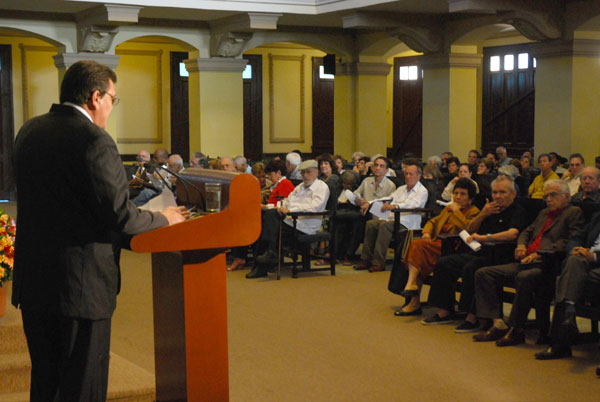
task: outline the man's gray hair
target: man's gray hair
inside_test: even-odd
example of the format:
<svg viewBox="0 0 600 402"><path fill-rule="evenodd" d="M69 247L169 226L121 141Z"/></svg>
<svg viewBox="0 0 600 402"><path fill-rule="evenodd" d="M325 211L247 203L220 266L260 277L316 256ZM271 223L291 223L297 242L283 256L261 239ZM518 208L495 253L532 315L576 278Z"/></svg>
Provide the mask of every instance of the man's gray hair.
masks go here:
<svg viewBox="0 0 600 402"><path fill-rule="evenodd" d="M169 157L170 164L171 163L179 167L183 167L183 161L182 157L178 154L174 154Z"/></svg>
<svg viewBox="0 0 600 402"><path fill-rule="evenodd" d="M438 168L440 167L442 163L442 159L438 156L436 155L434 155L427 158L427 164L432 164L432 162L435 162L437 164Z"/></svg>
<svg viewBox="0 0 600 402"><path fill-rule="evenodd" d="M597 180L600 181L600 169L596 169L598 168L591 166L587 166L589 167L585 167L582 171L582 176L586 170L589 171L593 171L596 176Z"/></svg>
<svg viewBox="0 0 600 402"><path fill-rule="evenodd" d="M513 181L515 181L518 176L518 170L515 166L511 165L505 165L507 166L503 166L498 169L498 175L503 175L508 177Z"/></svg>
<svg viewBox="0 0 600 402"><path fill-rule="evenodd" d="M508 152L507 151L505 147L503 146L498 146L496 149L496 153L499 153L497 152L502 151L504 153Z"/></svg>
<svg viewBox="0 0 600 402"><path fill-rule="evenodd" d="M245 157L241 156L236 156L234 160L235 165L242 165L247 164L247 159Z"/></svg>
<svg viewBox="0 0 600 402"><path fill-rule="evenodd" d="M568 185L565 181L558 179L552 179L554 180L549 180L545 183L543 187L545 192L548 187L548 186L555 185L559 187L561 193L564 194L568 194L570 197L570 189Z"/></svg>
<svg viewBox="0 0 600 402"><path fill-rule="evenodd" d="M291 152L286 155L286 161L295 166L296 166L300 165L302 161L300 156L298 153L294 152Z"/></svg>
<svg viewBox="0 0 600 402"><path fill-rule="evenodd" d="M499 175L496 179L492 181L491 186L494 186L496 183L505 182L509 184L509 187L512 192L515 192L516 190L514 181L512 180L507 176L503 175Z"/></svg>
<svg viewBox="0 0 600 402"><path fill-rule="evenodd" d="M365 156L365 154L364 153L360 151L357 151L352 154L352 159L354 159L356 157L361 158Z"/></svg>
<svg viewBox="0 0 600 402"><path fill-rule="evenodd" d="M206 155L205 155L201 152L194 152L192 156L193 158L202 159L207 159Z"/></svg>

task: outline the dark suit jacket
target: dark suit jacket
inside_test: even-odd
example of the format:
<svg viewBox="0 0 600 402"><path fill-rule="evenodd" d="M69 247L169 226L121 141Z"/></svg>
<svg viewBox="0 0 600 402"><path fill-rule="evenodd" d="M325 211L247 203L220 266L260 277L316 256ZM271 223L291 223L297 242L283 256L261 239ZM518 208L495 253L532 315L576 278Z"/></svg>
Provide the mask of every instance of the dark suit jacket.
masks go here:
<svg viewBox="0 0 600 402"><path fill-rule="evenodd" d="M579 246L587 248L591 248L596 240L600 234L600 212L593 215L589 223L573 237L569 241L567 247L567 252L570 253L573 248ZM597 262L600 262L600 251L595 252Z"/></svg>
<svg viewBox="0 0 600 402"><path fill-rule="evenodd" d="M91 319L108 319L115 309L120 277L119 266L119 240L121 235L131 235L169 224L162 214L139 211L129 200L128 182L114 141L105 131L95 125L77 109L67 105L53 105L49 113L30 120L21 128L15 142L13 158L17 195L17 228L12 303L23 309L49 311L72 317Z"/></svg>
<svg viewBox="0 0 600 402"><path fill-rule="evenodd" d="M583 218L583 214L580 208L573 206L568 206L556 218L542 236L540 246L540 250L562 251L566 250L568 240L576 235L582 227L584 222ZM532 224L522 231L516 243L528 245L533 242L539 233L543 228L547 219L548 208L544 208L538 215Z"/></svg>

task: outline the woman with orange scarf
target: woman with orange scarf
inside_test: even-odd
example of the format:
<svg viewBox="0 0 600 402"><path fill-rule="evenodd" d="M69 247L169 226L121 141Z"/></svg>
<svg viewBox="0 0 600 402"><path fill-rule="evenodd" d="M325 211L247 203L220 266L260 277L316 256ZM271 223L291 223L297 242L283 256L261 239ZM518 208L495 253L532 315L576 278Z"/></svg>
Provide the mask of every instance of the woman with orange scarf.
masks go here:
<svg viewBox="0 0 600 402"><path fill-rule="evenodd" d="M457 234L467 227L468 223L479 213L479 209L472 205L477 190L473 182L466 178L460 178L455 184L453 192L453 203L444 208L440 214L427 222L423 230L422 238L412 241L409 248L404 261L409 273L408 281L402 294L409 301L402 309L395 312L397 316L419 315L422 313L419 296L423 279L433 272L436 263L441 256L441 239L438 239L439 234Z"/></svg>

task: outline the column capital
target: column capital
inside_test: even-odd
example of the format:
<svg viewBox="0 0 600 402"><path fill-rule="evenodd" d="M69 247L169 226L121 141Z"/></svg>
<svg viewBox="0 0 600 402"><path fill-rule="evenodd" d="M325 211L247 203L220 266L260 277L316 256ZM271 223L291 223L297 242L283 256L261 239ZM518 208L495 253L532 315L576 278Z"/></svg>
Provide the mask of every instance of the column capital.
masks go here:
<svg viewBox="0 0 600 402"><path fill-rule="evenodd" d="M542 42L534 45L532 49L532 54L538 58L563 57L573 57L577 56L584 57L596 57L600 56L600 40L586 39L574 39L572 40L562 40Z"/></svg>
<svg viewBox="0 0 600 402"><path fill-rule="evenodd" d="M463 53L450 53L448 54L431 54L422 56L421 61L421 66L423 69L446 68L457 67L476 68L482 65L483 54Z"/></svg>
<svg viewBox="0 0 600 402"><path fill-rule="evenodd" d="M79 53L61 53L53 56L55 66L59 69L68 69L72 65L77 62L83 60L93 60L97 62L107 66L114 70L117 68L120 56L101 53L93 53L81 52Z"/></svg>
<svg viewBox="0 0 600 402"><path fill-rule="evenodd" d="M217 58L200 58L184 60L186 68L189 73L206 72L243 72L248 61L244 59L224 58Z"/></svg>
<svg viewBox="0 0 600 402"><path fill-rule="evenodd" d="M336 75L344 76L365 75L387 76L389 73L392 65L385 63L354 62L349 62L347 63L338 63L336 66Z"/></svg>

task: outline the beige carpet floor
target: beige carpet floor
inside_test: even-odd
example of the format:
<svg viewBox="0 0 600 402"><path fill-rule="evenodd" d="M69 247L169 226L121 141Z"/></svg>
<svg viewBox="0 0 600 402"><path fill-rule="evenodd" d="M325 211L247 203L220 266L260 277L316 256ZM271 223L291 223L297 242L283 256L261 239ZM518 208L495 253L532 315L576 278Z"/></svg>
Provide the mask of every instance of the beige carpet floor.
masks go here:
<svg viewBox="0 0 600 402"><path fill-rule="evenodd" d="M338 275L334 277L324 273L305 275L293 280L287 272L279 282L271 275L268 279L246 280L243 271L228 273L229 343L230 389L231 401L456 401L597 401L600 394L600 379L596 378L595 369L600 360L597 344L577 346L573 358L547 362L536 361L532 355L543 348L534 344L536 333L532 331L525 345L501 349L490 343L473 343L470 334L455 335L451 325L422 326L419 318L394 317L393 312L404 299L387 291L388 272L379 273L355 272L351 268L338 266ZM123 287L113 322L112 351L150 371L154 370L152 330L150 256L123 252ZM581 321L581 327L589 330L589 322ZM424 314L433 314L429 308Z"/></svg>

